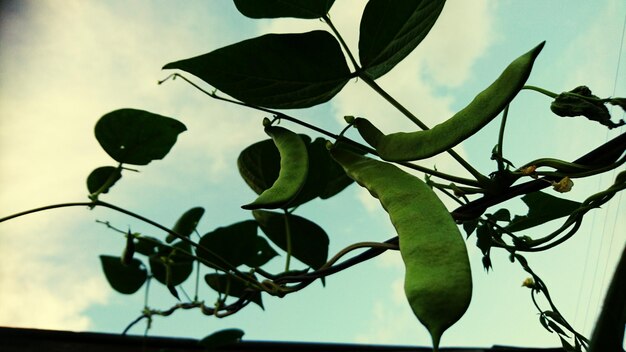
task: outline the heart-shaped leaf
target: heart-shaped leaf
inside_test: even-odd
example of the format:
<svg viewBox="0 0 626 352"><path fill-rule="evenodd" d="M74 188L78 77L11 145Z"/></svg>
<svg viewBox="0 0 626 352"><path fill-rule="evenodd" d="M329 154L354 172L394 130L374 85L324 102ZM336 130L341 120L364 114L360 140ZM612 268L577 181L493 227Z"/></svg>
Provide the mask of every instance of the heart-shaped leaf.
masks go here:
<svg viewBox="0 0 626 352"><path fill-rule="evenodd" d="M199 242L200 246L209 250L209 252L201 248L197 249L197 256L213 264L215 268L224 270L228 265L236 267L246 263L254 263L258 258L257 223L252 220L247 220L224 227L218 228L202 236Z"/></svg>
<svg viewBox="0 0 626 352"><path fill-rule="evenodd" d="M181 216L177 221L172 230L178 234L185 237L189 237L196 228L198 223L205 212L204 208L200 207L195 207L190 209ZM176 238L173 234L168 234L166 238L166 242L169 243L173 242Z"/></svg>
<svg viewBox="0 0 626 352"><path fill-rule="evenodd" d="M530 208L526 216L515 216L506 229L514 232L523 230L540 225L549 221L570 215L573 211L581 206L581 203L556 197L546 193L538 191L524 195L521 199Z"/></svg>
<svg viewBox="0 0 626 352"><path fill-rule="evenodd" d="M245 103L272 108L288 109L309 107L326 102L339 92L350 78L350 73L337 40L327 31L313 31L308 33L292 34L269 34L247 40L221 48L207 54L167 64L163 69L179 69L193 74L219 90Z"/></svg>
<svg viewBox="0 0 626 352"><path fill-rule="evenodd" d="M266 0L262 1L254 0L233 0L237 8L243 15L252 18L271 18L290 17L308 19L312 19L319 18L327 14L335 0L292 0L288 1L280 0Z"/></svg>
<svg viewBox="0 0 626 352"><path fill-rule="evenodd" d="M295 215L279 213L267 211L255 210L253 214L256 220L263 231L272 242L282 249L288 251L285 216L288 216L288 220L291 236L291 255L305 264L316 270L326 263L327 259L329 241L328 236L321 227L309 220Z"/></svg>
<svg viewBox="0 0 626 352"><path fill-rule="evenodd" d="M219 348L223 346L234 344L241 341L241 339L244 335L244 331L239 329L225 329L213 333L200 340L199 343L201 345L208 351L215 351Z"/></svg>
<svg viewBox="0 0 626 352"><path fill-rule="evenodd" d="M87 179L87 186L89 193L93 194L97 192L104 193L108 193L109 189L122 177L121 171L119 168L110 166L104 166L96 169L91 172Z"/></svg>
<svg viewBox="0 0 626 352"><path fill-rule="evenodd" d="M261 292L253 289L241 281L232 277L232 276L224 274L207 274L205 277L205 281L210 287L218 292L234 297L240 298L247 297L250 301L255 303L263 309L264 308L262 300Z"/></svg>
<svg viewBox="0 0 626 352"><path fill-rule="evenodd" d="M382 76L388 72L413 51L416 46L424 39L438 18L443 8L445 0L421 0L403 1L381 0L370 0L367 4L361 19L359 45L359 57L365 74L374 79Z"/></svg>
<svg viewBox="0 0 626 352"><path fill-rule="evenodd" d="M112 288L121 293L126 294L132 294L139 290L145 282L147 278L147 272L140 260L136 259L132 259L128 265L123 265L120 257L104 255L101 255L100 258L103 270L106 278Z"/></svg>
<svg viewBox="0 0 626 352"><path fill-rule="evenodd" d="M121 109L109 113L100 118L95 127L95 134L96 138L105 151L115 160L121 163L140 165L147 165L150 161L164 158L175 143L179 134L186 130L185 125L175 119L151 113L146 111L133 109Z"/></svg>
<svg viewBox="0 0 626 352"><path fill-rule="evenodd" d="M178 242L171 246L165 246L156 254L151 257L149 261L152 274L157 281L169 287L173 287L182 284L191 274L193 270L193 258L185 253L191 251L190 244L182 242Z"/></svg>

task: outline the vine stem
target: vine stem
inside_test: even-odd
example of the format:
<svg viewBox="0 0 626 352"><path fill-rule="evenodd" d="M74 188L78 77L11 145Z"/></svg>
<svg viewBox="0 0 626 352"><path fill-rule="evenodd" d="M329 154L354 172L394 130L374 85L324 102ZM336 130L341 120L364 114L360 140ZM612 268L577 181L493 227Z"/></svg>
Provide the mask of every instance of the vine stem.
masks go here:
<svg viewBox="0 0 626 352"><path fill-rule="evenodd" d="M371 78L364 74L359 74L359 77L375 91L405 116L423 130L429 130L429 127L426 125L413 114L394 98L390 95ZM480 183L486 183L488 179L472 166L468 162L452 149L448 149L446 152L451 156L464 168Z"/></svg>
<svg viewBox="0 0 626 352"><path fill-rule="evenodd" d="M168 233L173 235L180 240L196 248L201 249L209 253L223 263L223 268L219 265L211 263L204 259L189 254L206 265L220 267L221 270L233 276L238 280L258 286L258 282L251 282L250 278L242 273L235 267L231 265L217 254L205 247L198 244L186 237L181 235L166 227L154 221L143 216L115 205L98 200L94 200L89 202L75 202L55 204L32 209L7 216L0 219L0 223L23 216L35 213L54 209L72 207L88 207L91 209L97 206L108 208L135 218L143 222L147 223Z"/></svg>
<svg viewBox="0 0 626 352"><path fill-rule="evenodd" d="M324 16L323 19L327 23L354 66L357 75L361 79L376 92L410 120L423 130L428 130L429 127L391 96L370 77L362 71L345 41L328 16ZM446 151L480 183L484 183L489 180L473 167L457 153L454 150L450 149Z"/></svg>
<svg viewBox="0 0 626 352"><path fill-rule="evenodd" d="M170 79L180 78L204 94L214 99L225 102L263 112L270 114L280 119L286 120L327 136L335 140L339 139L359 149L367 152L373 155L378 155L376 150L347 138L325 130L289 115L270 109L252 105L236 100L223 97L216 94L214 90L212 93L204 89L184 76L177 73L175 73L158 82L161 84ZM401 162L399 164L411 169L443 179L457 183L475 187L481 187L477 181L444 173L418 165L407 162Z"/></svg>
<svg viewBox="0 0 626 352"><path fill-rule="evenodd" d="M526 85L522 87L522 89L531 90L541 93L547 96L552 98L556 98L558 95L558 94L542 88L530 85Z"/></svg>
<svg viewBox="0 0 626 352"><path fill-rule="evenodd" d="M292 254L292 239L291 228L289 220L290 213L286 210L284 210L284 220L287 252L285 264L285 272L288 272L290 269L290 265Z"/></svg>

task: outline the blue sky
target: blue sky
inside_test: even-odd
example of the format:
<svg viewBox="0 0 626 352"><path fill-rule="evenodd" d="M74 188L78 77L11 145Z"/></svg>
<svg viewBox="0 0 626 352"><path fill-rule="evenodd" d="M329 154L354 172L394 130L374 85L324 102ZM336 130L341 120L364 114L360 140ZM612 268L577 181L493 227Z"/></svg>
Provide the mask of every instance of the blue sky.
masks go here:
<svg viewBox="0 0 626 352"><path fill-rule="evenodd" d="M324 27L321 22L288 19L255 21L239 15L231 1L66 1L60 7L55 1L3 1L0 38L0 216L48 204L86 200L85 177L96 167L114 164L93 138L93 127L100 116L117 108L132 107L178 118L189 127L166 158L141 168L141 174L128 173L104 200L172 225L183 211L199 205L208 210L200 225L200 233L252 217L239 207L255 197L237 173L235 161L240 149L266 137L260 125L263 114L213 101L179 80L159 86L155 83L169 73L159 70L165 63L205 53L222 46L269 32L295 32ZM528 82L559 93L587 83L598 96L626 96L625 56L620 50L626 7L624 1L479 1L450 1L427 39L393 71L379 80L379 84L431 126L445 120L494 80L509 62L544 40L548 40ZM104 209L87 210L75 208L37 214L0 224L0 325L88 331L119 332L142 311L143 295L123 296L112 292L100 270L98 254L120 254L124 244L121 237L94 222L98 219L145 234L163 236L152 227ZM267 297L265 312L254 306L222 321L193 312L179 312L168 318L156 318L150 334L200 338L216 330L233 327L245 329L247 339L429 345L430 338L411 313L402 292L403 269L398 253L390 253L329 278L325 289L319 284L283 299ZM546 281L559 308L574 326L589 336L612 271L626 241L623 198L618 196L602 209L589 214L578 234L558 249L526 256L536 272ZM489 346L495 344L530 346L556 346L559 339L541 328L527 289L519 287L527 275L503 253L494 253L494 271L485 274L480 263L480 253L471 237L468 244L475 285L472 304L464 317L444 335L442 345ZM567 161L619 134L582 119L559 119L548 110L548 98L524 91L511 106L505 146L506 157L518 165L539 157L559 157ZM358 241L387 239L394 234L388 218L375 200L354 185L335 198L306 205L297 212L321 224L331 236L330 254ZM353 81L331 102L310 110L288 112L336 132L343 128L342 115L363 115L388 132L414 128L361 82ZM497 137L497 121L455 149L487 174L496 166L488 157ZM338 0L330 14L351 47L356 46L363 2ZM615 173L577 183L567 197L579 201L611 184ZM464 172L445 155L422 162L454 174ZM150 305L165 309L174 303L165 290L155 289ZM522 203L514 200L508 206L521 214L526 210ZM132 331L142 334L143 326Z"/></svg>

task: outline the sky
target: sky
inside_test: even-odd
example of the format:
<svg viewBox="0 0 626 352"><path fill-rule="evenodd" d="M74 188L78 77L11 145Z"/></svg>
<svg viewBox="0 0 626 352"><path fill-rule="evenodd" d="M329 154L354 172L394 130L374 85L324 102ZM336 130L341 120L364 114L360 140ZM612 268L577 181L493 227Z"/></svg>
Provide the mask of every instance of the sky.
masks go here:
<svg viewBox="0 0 626 352"><path fill-rule="evenodd" d="M177 118L188 126L166 159L153 162L136 173L128 173L103 199L170 226L189 208L202 205L207 211L198 228L201 233L252 217L239 207L255 197L237 173L236 159L240 150L266 137L260 124L265 114L212 100L179 80L156 85L171 72L160 70L166 63L206 53L223 46L270 32L302 32L325 26L317 20L251 20L240 15L230 1L64 1L62 6L52 0L0 1L0 217L45 205L86 200L85 177L96 167L115 164L99 146L92 132L98 118L115 109L131 107ZM586 1L449 1L424 43L378 83L428 125L438 124L466 105L479 92L491 83L509 62L546 39L528 83L559 93L585 83L600 97L626 95L626 54L622 51L626 3L620 0ZM99 254L119 255L125 243L122 237L94 221L99 220L148 235L166 236L150 226L106 209L67 208L30 215L0 224L0 326L10 326L119 333L142 311L143 292L128 296L114 293L101 272ZM178 312L167 318L155 317L150 335L200 338L222 328L242 328L246 339L410 345L428 345L431 339L409 310L402 288L403 268L399 253L389 253L328 278L326 288L319 283L286 298L265 297L265 311L253 305L225 320L201 315L199 311ZM543 278L563 315L583 334L590 335L612 272L626 243L623 196L619 195L601 209L589 213L577 235L554 250L526 255L532 268ZM444 334L442 346L559 346L558 337L542 329L528 289L519 286L527 275L503 253L492 253L494 270L486 274L473 236L467 240L474 282L473 300L465 316ZM506 158L518 165L543 156L572 160L624 131L610 130L586 120L558 118L549 111L549 98L524 90L511 105L504 148ZM393 229L380 205L355 184L328 201L317 200L299 209L297 213L319 223L329 234L331 255L355 241L383 241L393 236ZM386 132L415 129L397 111L358 80L352 80L332 101L311 109L287 112L337 133L344 127L343 115L365 116ZM494 170L489 154L497 139L498 122L493 122L455 150L485 174ZM355 53L359 20L365 2L338 0L329 15ZM562 196L579 201L611 185L617 171L589 180L577 180L573 191ZM463 171L451 158L444 156L425 160L419 164L463 176ZM166 290L155 286L149 303L164 310L175 303ZM524 214L527 208L517 199L505 205L515 213ZM527 234L538 236L559 226L550 224ZM296 131L318 136L297 126L285 125ZM142 334L145 326L139 324L130 333ZM624 115L613 108L614 120ZM203 289L208 301L215 297Z"/></svg>

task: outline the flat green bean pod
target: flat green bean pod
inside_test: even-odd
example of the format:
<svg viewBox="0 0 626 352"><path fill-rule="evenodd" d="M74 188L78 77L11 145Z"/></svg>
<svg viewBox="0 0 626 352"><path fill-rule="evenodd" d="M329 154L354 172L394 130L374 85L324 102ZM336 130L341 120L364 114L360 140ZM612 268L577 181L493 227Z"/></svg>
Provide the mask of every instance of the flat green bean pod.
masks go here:
<svg viewBox="0 0 626 352"><path fill-rule="evenodd" d="M266 133L272 138L280 154L280 169L278 177L271 187L262 192L254 202L241 207L245 209L251 210L263 208L268 209L285 208L295 198L305 183L307 177L309 164L307 148L301 137L297 134L284 128L276 126L269 126L265 128Z"/></svg>
<svg viewBox="0 0 626 352"><path fill-rule="evenodd" d="M522 88L530 74L534 62L546 42L542 42L535 48L513 61L491 85L476 96L472 102L446 121L437 125L432 129L407 133L401 132L385 135L367 119L357 118L354 124L365 141L376 149L382 159L390 161L410 161L424 159L438 154L452 148L478 131L497 116L513 99Z"/></svg>
<svg viewBox="0 0 626 352"><path fill-rule="evenodd" d="M462 317L468 307L471 299L472 289L471 271L465 242L456 224L443 204L431 189L420 179L403 171L394 165L362 156L334 146L330 152L334 159L343 167L347 174L379 200L389 215L399 237L400 251L406 268L404 287L407 298L414 313L423 325L429 330L436 351L442 333Z"/></svg>

